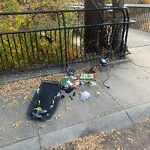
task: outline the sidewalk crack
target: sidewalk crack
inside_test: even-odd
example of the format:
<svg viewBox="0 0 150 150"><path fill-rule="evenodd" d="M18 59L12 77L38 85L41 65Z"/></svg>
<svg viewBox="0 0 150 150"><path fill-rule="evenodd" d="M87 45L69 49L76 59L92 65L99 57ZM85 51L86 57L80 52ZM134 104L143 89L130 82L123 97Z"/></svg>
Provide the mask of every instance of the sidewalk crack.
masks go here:
<svg viewBox="0 0 150 150"><path fill-rule="evenodd" d="M37 123L35 123L36 125L36 130L37 132L39 145L41 150L42 150L41 139L40 133L39 132Z"/></svg>
<svg viewBox="0 0 150 150"><path fill-rule="evenodd" d="M116 100L106 89L102 87L106 92L112 99L113 101L119 105L122 110L124 110L127 116L128 117L132 124L134 124L134 123L130 116L123 106L117 101Z"/></svg>

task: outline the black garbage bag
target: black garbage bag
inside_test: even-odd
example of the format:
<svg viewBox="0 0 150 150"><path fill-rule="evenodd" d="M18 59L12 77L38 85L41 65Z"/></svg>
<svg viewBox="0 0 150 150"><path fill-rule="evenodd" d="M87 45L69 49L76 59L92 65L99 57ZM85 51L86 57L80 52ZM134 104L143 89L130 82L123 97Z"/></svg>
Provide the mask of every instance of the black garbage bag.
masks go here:
<svg viewBox="0 0 150 150"><path fill-rule="evenodd" d="M51 118L56 110L60 99L61 97L61 93L60 95L61 89L61 85L58 83L56 83L42 82L39 88L34 95L34 96L29 106L27 113L27 115L30 119L42 121L45 121Z"/></svg>

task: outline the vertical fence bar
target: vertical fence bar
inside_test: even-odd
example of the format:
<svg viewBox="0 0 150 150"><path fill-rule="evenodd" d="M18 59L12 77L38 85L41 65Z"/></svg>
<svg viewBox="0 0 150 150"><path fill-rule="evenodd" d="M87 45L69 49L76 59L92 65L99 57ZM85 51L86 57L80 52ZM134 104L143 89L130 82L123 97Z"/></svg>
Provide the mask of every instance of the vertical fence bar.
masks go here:
<svg viewBox="0 0 150 150"><path fill-rule="evenodd" d="M26 33L24 31L23 36L24 34L25 46L28 60L28 63L31 69L32 66L30 60L29 50L28 47L27 42Z"/></svg>
<svg viewBox="0 0 150 150"><path fill-rule="evenodd" d="M49 49L50 48L46 47L47 58L47 60L48 58L47 63L50 64L50 58L49 53ZM45 32L45 36L48 37L46 30ZM52 39L52 36L51 37Z"/></svg>
<svg viewBox="0 0 150 150"><path fill-rule="evenodd" d="M50 15L51 18L58 27L50 28L46 25L45 29L36 29L36 28L28 30L20 30L9 32L0 32L1 36L1 45L2 49L0 53L0 60L4 62L0 67L1 68L3 64L7 64L3 70L12 69L12 66L14 66L14 71L18 70L32 69L36 68L46 67L50 64L51 65L65 64L67 66L69 63L85 61L98 59L103 56L104 57L112 56L114 52L115 56L125 54L126 43L128 27L128 21L130 20L125 20L127 13L121 9L117 8L103 8L105 9L77 10L49 11L55 15ZM83 14L86 12L96 14L101 17L95 23L95 21L90 24L84 24L80 26L80 23L85 21L83 16L79 17L79 12L83 12ZM108 21L109 20L105 17L114 14L107 10L114 10L114 13L117 9L120 18L121 15L123 19L117 22L112 22L112 18ZM7 15L23 15L29 13L27 12L18 12L10 14L4 14ZM44 43L41 43L41 33L45 33ZM87 46L85 42L85 37L88 32L88 36L89 34ZM38 12L29 12L31 14L45 13L46 12ZM48 38L53 39L53 43L49 43ZM36 18L32 21L38 22ZM119 32L120 34L115 35L116 32ZM39 24L36 26L39 27ZM50 13L47 11L46 13ZM69 25L69 21L71 22ZM102 22L99 21L102 20Z"/></svg>
<svg viewBox="0 0 150 150"><path fill-rule="evenodd" d="M18 33L19 40L21 51L22 58L21 61L23 61L23 67L24 69L26 65L25 62L25 58L23 49L22 45L21 36L20 38L20 33Z"/></svg>
<svg viewBox="0 0 150 150"><path fill-rule="evenodd" d="M61 62L63 68L63 52L62 39L61 40L62 37L61 30L59 30L59 41L60 45L61 57ZM57 13L58 25L60 28L60 17L59 13Z"/></svg>
<svg viewBox="0 0 150 150"><path fill-rule="evenodd" d="M33 45L31 32L29 33L30 39L31 49L34 62L34 66L36 66L36 60L35 56L34 49Z"/></svg>
<svg viewBox="0 0 150 150"><path fill-rule="evenodd" d="M5 62L6 60L5 65L9 68L8 56L6 55L8 55L6 50L5 45L1 34L0 36L1 40L4 54L5 58Z"/></svg>
<svg viewBox="0 0 150 150"><path fill-rule="evenodd" d="M15 36L13 33L12 35L15 48L15 50L17 58L18 65L18 69L22 68L21 67L19 56L16 43Z"/></svg>
<svg viewBox="0 0 150 150"><path fill-rule="evenodd" d="M9 47L9 49L11 57L13 63L13 67L15 65L13 56L12 51L11 44L10 46L10 41L7 33L6 35Z"/></svg>
<svg viewBox="0 0 150 150"><path fill-rule="evenodd" d="M71 61L70 50L70 40L68 40L67 53L69 61L70 59ZM67 32L67 39L70 39L70 33L68 29Z"/></svg>
<svg viewBox="0 0 150 150"><path fill-rule="evenodd" d="M4 68L4 66L5 68L4 63L1 52L0 53L0 60L1 64L0 62L1 66L0 68L1 68L0 72L2 69L2 73L5 69Z"/></svg>
<svg viewBox="0 0 150 150"><path fill-rule="evenodd" d="M38 57L37 63L41 62L40 52L39 51L37 37L37 32L34 32L35 41L34 39L35 43L35 47L34 50L36 50L37 54L37 59ZM41 48L42 54L42 61L44 61L43 50Z"/></svg>
<svg viewBox="0 0 150 150"><path fill-rule="evenodd" d="M58 52L58 49L56 47L56 53L57 63L61 64L60 63L59 57L61 56L62 57ZM54 37L55 41L56 42L57 31L55 29L54 34L54 36L55 38ZM58 32L60 32L59 30ZM51 30L51 32L52 32L52 31ZM53 39L53 38L52 37L52 39ZM54 41L53 40L53 42L54 42ZM61 49L60 48L60 50L61 50ZM62 58L61 57L61 59L62 59Z"/></svg>
<svg viewBox="0 0 150 150"><path fill-rule="evenodd" d="M67 53L67 45L66 32L66 24L65 17L63 12L61 12L62 16L63 23L64 31L64 38L65 50L64 48L65 52L65 63L67 67L68 58Z"/></svg>

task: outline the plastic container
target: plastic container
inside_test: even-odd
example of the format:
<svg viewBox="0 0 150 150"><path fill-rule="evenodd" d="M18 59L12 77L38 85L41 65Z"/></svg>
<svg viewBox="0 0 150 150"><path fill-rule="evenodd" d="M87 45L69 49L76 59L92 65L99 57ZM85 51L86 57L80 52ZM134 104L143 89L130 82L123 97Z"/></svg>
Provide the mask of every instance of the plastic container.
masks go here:
<svg viewBox="0 0 150 150"><path fill-rule="evenodd" d="M90 93L86 91L84 91L81 95L81 100L87 101L86 100L90 97Z"/></svg>

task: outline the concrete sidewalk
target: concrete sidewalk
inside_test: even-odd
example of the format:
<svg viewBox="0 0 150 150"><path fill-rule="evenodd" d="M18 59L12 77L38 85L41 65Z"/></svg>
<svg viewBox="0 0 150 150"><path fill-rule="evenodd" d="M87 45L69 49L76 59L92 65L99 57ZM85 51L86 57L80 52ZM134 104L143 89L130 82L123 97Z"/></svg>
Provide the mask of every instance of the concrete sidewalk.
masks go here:
<svg viewBox="0 0 150 150"><path fill-rule="evenodd" d="M51 119L45 123L31 121L26 118L26 114L30 101L25 101L25 94L21 94L13 93L9 95L5 95L0 97L0 112L1 116L0 121L0 150L28 150L26 149L35 150L40 150L47 147L51 146L55 146L64 142L70 140L80 137L89 133L94 133L100 131L106 131L114 129L125 129L133 124L142 120L145 118L150 118L150 46L150 34L139 31L134 30L130 30L129 39L128 41L129 49L132 54L127 56L129 61L125 63L117 64L112 67L109 67L108 72L109 78L106 82L110 89L105 88L101 81L108 77L107 76L106 72L102 72L101 73L99 69L96 74L97 76L97 87L90 87L84 84L81 89L76 90L76 95L72 101L66 93L65 99L61 100L58 107L57 111ZM85 101L80 100L80 92L85 90L90 92L91 96L88 101L84 102ZM31 99L36 89L31 92ZM100 93L100 95L96 95L96 91ZM12 101L14 102L12 107ZM141 44L138 43L141 41Z"/></svg>

